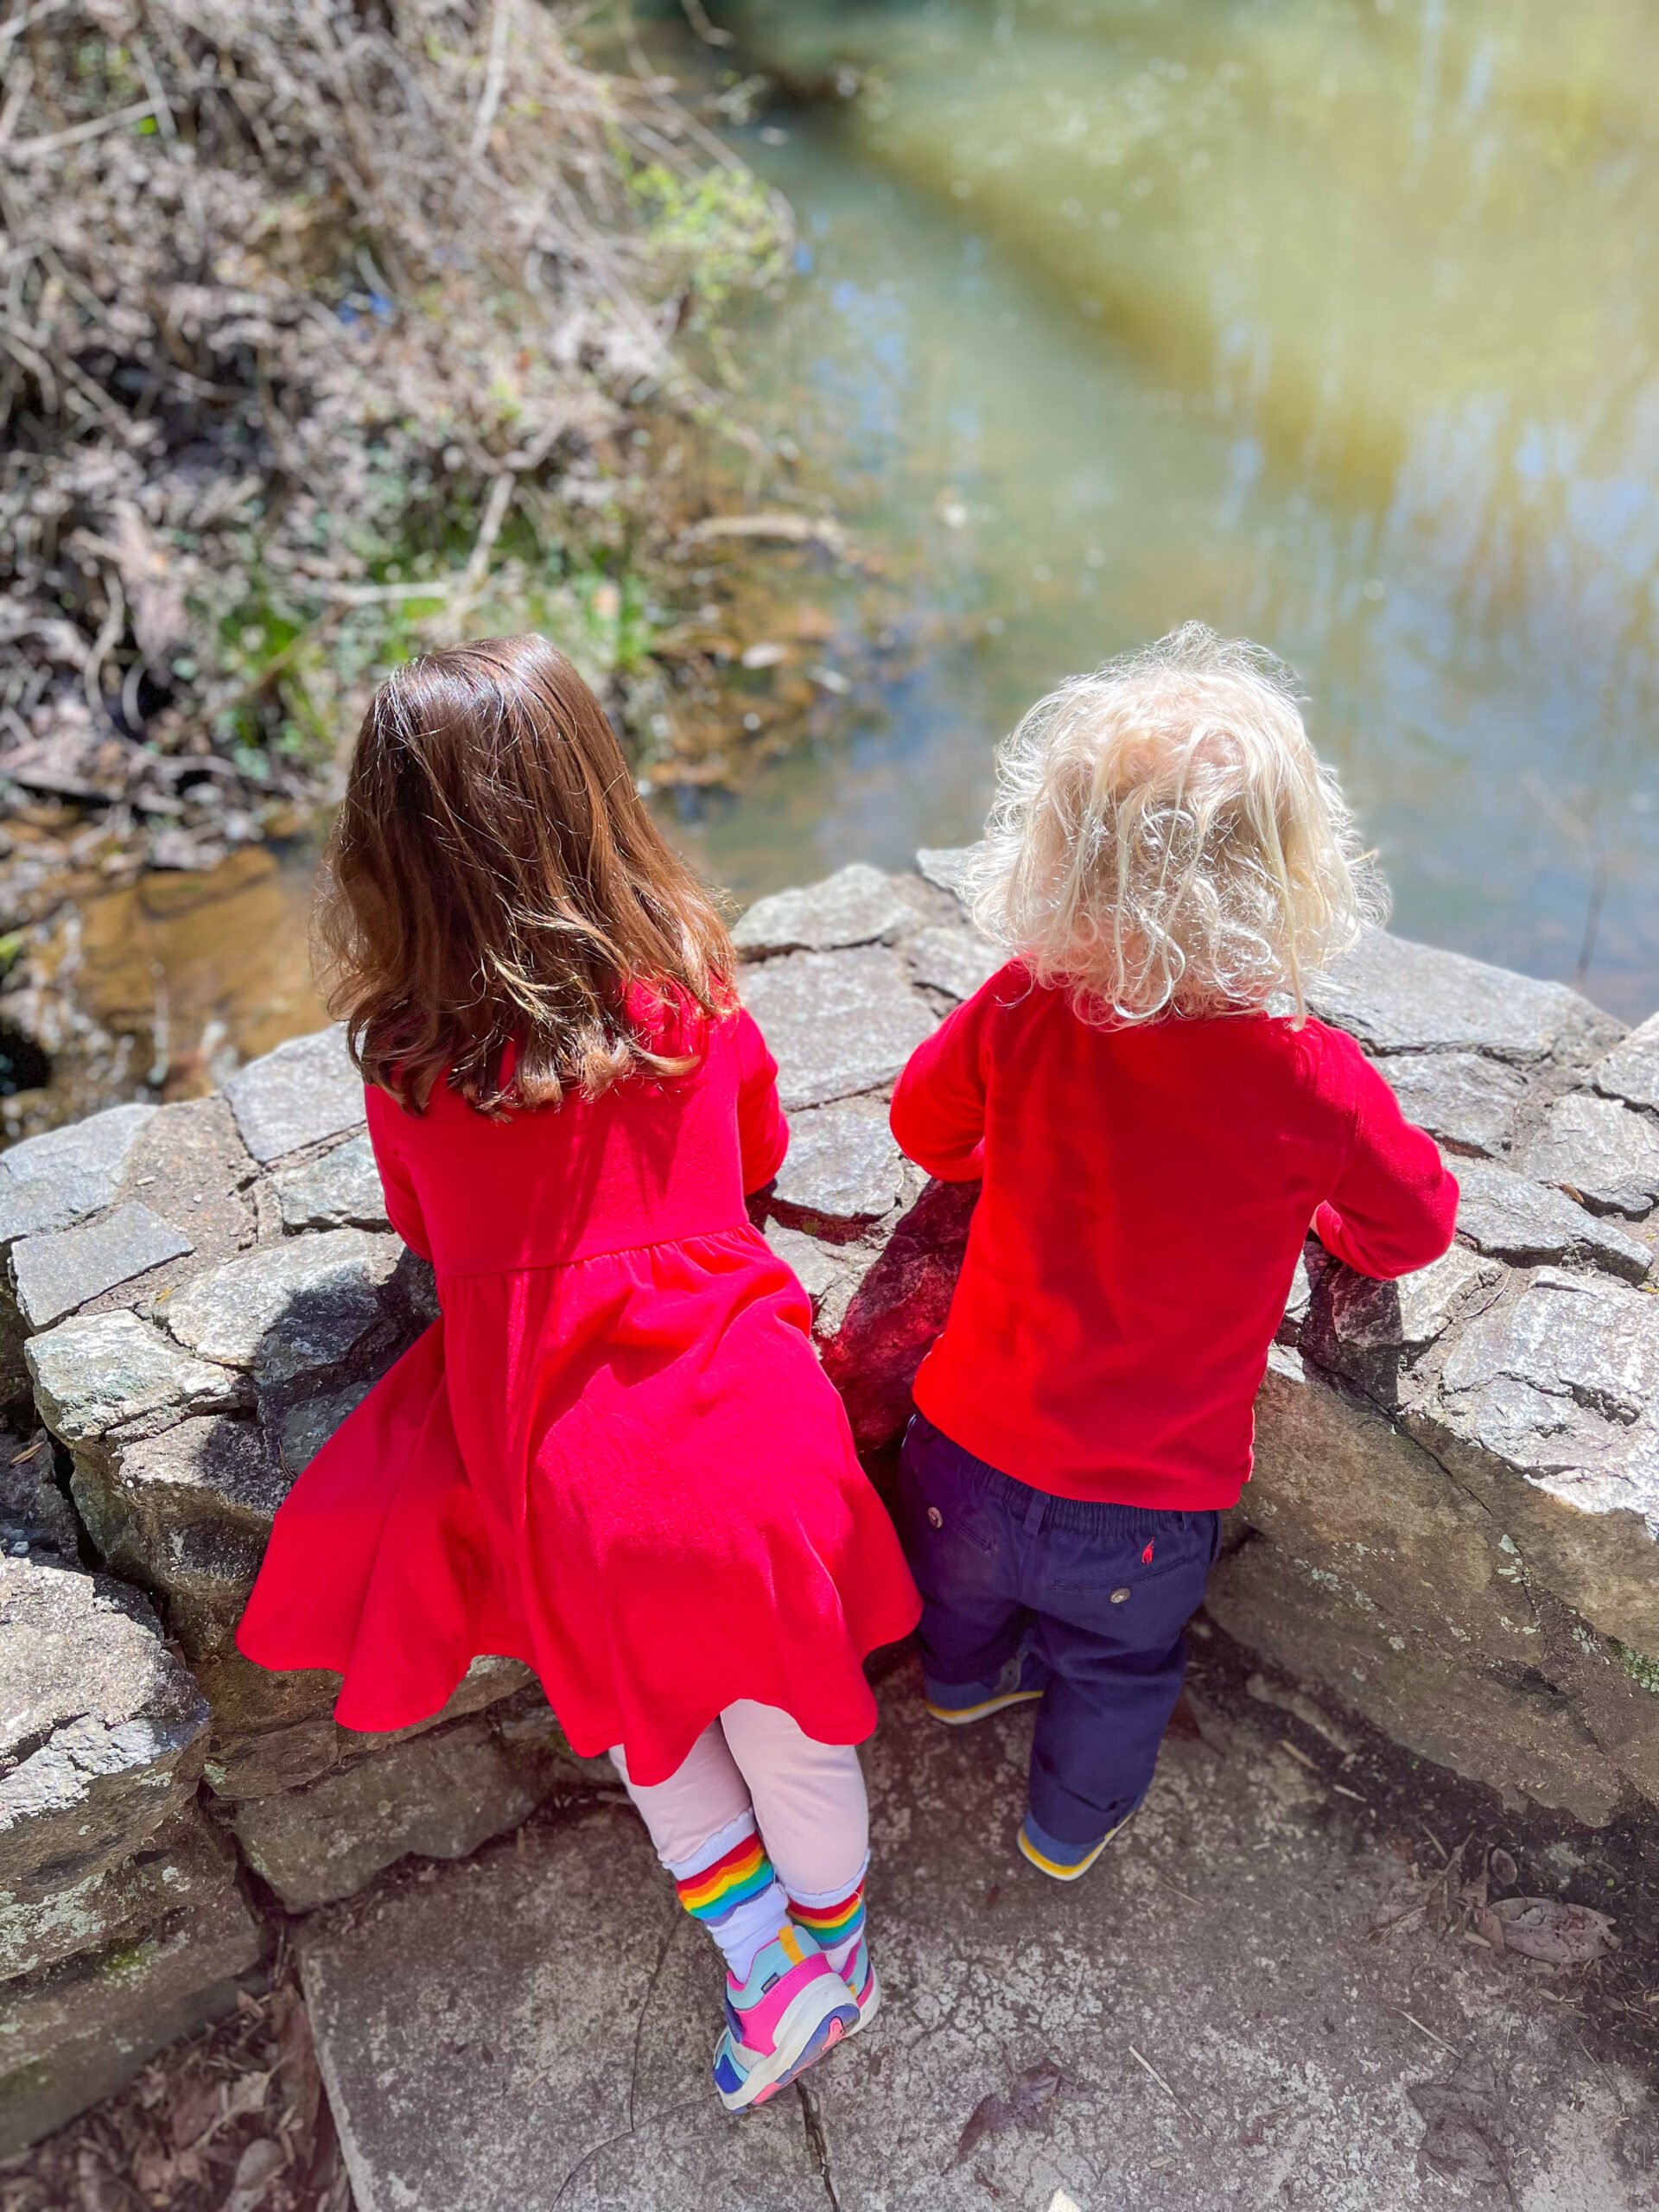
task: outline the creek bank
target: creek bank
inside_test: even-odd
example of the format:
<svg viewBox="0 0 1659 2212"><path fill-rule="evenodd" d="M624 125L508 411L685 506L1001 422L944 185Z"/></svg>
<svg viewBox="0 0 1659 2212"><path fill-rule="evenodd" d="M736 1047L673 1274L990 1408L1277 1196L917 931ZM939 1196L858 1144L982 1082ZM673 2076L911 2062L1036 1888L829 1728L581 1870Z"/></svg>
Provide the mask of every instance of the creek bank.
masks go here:
<svg viewBox="0 0 1659 2212"><path fill-rule="evenodd" d="M464 1857L542 1807L605 1788L605 1770L573 1759L522 1669L480 1660L444 1713L391 1740L348 1734L331 1719L332 1678L262 1675L237 1656L231 1637L278 1502L321 1443L436 1311L430 1273L391 1234L361 1133L361 1093L335 1030L282 1045L207 1099L115 1109L0 1154L0 1349L17 1429L0 1495L0 1671L10 1738L0 1771L0 1905L54 1929L45 1951L20 1950L1 1989L0 2141L10 2149L111 2087L170 2037L225 2008L259 1948L249 1879L294 1912L337 1903L404 1856ZM1659 1805L1659 1304L1644 1287L1659 1219L1560 1148L1584 1103L1614 1117L1609 1159L1639 1161L1655 1126L1656 1020L1630 1033L1573 993L1376 934L1338 968L1315 1004L1362 1040L1468 1171L1471 1211L1452 1253L1397 1286L1366 1283L1310 1246L1258 1405L1258 1464L1212 1585L1211 1615L1321 1712L1356 1712L1426 1760L1593 1828ZM916 1363L944 1316L972 1211L972 1188L932 1185L893 1145L883 1099L907 1053L990 963L957 899L961 855L929 850L899 876L861 867L754 905L739 925L743 990L777 1055L794 1128L790 1158L756 1217L811 1294L817 1343L878 1474L905 1421Z"/></svg>

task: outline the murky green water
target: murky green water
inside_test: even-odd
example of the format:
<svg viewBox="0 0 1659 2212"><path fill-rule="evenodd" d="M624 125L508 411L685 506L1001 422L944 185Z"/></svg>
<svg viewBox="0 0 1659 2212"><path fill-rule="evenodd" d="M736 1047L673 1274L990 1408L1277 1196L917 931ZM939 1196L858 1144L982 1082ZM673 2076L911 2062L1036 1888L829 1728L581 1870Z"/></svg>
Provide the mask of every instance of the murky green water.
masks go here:
<svg viewBox="0 0 1659 2212"><path fill-rule="evenodd" d="M758 402L786 407L801 451L917 608L963 617L972 642L930 649L902 682L858 704L845 736L683 827L714 868L746 891L975 831L988 794L990 747L1024 705L1058 677L1192 615L1264 639L1298 664L1313 696L1311 719L1384 854L1402 930L1585 986L1627 1016L1659 1005L1659 785L1655 594L1659 575L1659 16L1639 0L1066 0L864 7L762 0L713 12L744 31L742 61L811 79L850 59L868 86L857 102L763 112L743 143L797 207L803 273L756 343Z"/></svg>

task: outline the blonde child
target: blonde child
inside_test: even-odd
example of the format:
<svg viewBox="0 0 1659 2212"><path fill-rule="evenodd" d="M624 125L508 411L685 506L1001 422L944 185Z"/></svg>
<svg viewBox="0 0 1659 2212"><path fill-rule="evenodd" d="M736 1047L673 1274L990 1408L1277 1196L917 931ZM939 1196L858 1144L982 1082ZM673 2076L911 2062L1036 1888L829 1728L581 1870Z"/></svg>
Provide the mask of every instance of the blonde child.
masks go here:
<svg viewBox="0 0 1659 2212"><path fill-rule="evenodd" d="M332 849L321 934L367 1094L367 1120L393 1226L435 1266L442 1315L314 1459L281 1510L238 1641L264 1666L340 1672L339 1720L355 1730L399 1729L441 1709L477 1654L509 1654L534 1667L575 1751L611 1753L682 1898L725 1954L728 2022L715 2054L715 2084L728 2110L760 2104L873 2013L879 1991L862 1932L868 1821L856 1748L876 1717L861 1659L913 1626L918 1602L889 1520L859 1467L845 1416L811 1350L808 1300L747 1219L744 1196L774 1176L788 1143L772 1058L733 992L734 953L713 905L656 832L602 710L571 665L537 637L481 641L409 664L379 690L363 723Z"/></svg>
<svg viewBox="0 0 1659 2212"><path fill-rule="evenodd" d="M1185 1632L1251 1465L1253 1402L1307 1230L1360 1273L1387 1279L1427 1265L1451 1243L1459 1192L1429 1137L1405 1122L1389 1087L1350 1039L1306 1014L1307 979L1352 939L1374 896L1337 784L1312 752L1286 671L1266 652L1195 626L1062 687L1032 709L1000 755L998 799L971 874L976 918L1012 957L913 1057L893 1097L892 1127L905 1152L937 1177L983 1182L948 1324L921 1367L902 1460L900 1530L925 1601L921 1632L930 1709L960 1724L1023 1700L1039 1699L1020 1849L1046 1874L1077 1879L1143 1800L1185 1669Z"/></svg>

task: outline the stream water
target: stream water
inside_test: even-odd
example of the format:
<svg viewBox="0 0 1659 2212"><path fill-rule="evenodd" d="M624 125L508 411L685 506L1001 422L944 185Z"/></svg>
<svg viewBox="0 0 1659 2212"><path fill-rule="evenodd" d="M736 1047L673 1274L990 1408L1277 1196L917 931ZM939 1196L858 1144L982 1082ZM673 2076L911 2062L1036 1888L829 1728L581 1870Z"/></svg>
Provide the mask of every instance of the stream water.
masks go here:
<svg viewBox="0 0 1659 2212"><path fill-rule="evenodd" d="M1659 669L1655 623L1659 572L1659 16L1637 0L893 0L880 7L767 0L712 10L741 40L726 54L696 47L666 0L648 35L689 64L770 80L732 97L736 141L796 208L798 276L743 341L756 419L789 424L807 489L834 499L915 646L851 692L830 733L723 793L663 802L673 833L741 896L976 834L988 795L993 745L1031 699L1062 676L1194 616L1269 642L1302 672L1316 741L1338 763L1392 882L1400 930L1582 987L1628 1019L1659 1006ZM70 988L166 1000L174 1091L319 1018L302 973L303 849L219 883L150 885L83 918Z"/></svg>
<svg viewBox="0 0 1659 2212"><path fill-rule="evenodd" d="M711 867L747 887L974 834L988 796L990 748L1026 704L1058 678L1192 616L1269 642L1302 672L1312 723L1382 853L1402 931L1583 987L1629 1019L1659 1006L1659 16L1636 0L1129 0L830 6L816 0L755 0L715 14L742 29L745 58L811 85L849 64L863 75L861 99L765 117L750 150L797 208L803 273L766 335L761 397L787 394L800 447L830 473L842 509L918 595L968 620L974 642L934 653L830 747L779 766L701 833Z"/></svg>

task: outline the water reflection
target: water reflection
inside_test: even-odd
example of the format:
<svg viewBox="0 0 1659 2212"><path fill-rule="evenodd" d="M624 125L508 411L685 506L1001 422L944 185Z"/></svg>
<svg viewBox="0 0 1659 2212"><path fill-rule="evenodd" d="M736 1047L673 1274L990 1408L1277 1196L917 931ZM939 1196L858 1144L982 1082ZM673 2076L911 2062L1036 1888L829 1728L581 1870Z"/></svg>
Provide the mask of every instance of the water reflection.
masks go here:
<svg viewBox="0 0 1659 2212"><path fill-rule="evenodd" d="M785 767L699 836L709 860L751 889L863 851L894 860L917 838L967 834L984 803L988 747L1020 705L1058 675L1193 613L1270 639L1310 679L1319 728L1384 850L1402 928L1547 974L1573 976L1626 1014L1659 1003L1659 914L1645 887L1654 853L1655 586L1659 569L1656 110L1646 90L1659 49L1659 19L1627 0L1548 10L1528 0L1265 6L1257 0L1027 0L1027 4L848 8L779 0L732 10L763 60L806 75L850 54L874 89L843 114L791 117L787 144L753 149L796 201L810 265L767 344L763 397L790 406L797 439L919 594L978 625L976 641L876 703L844 751Z"/></svg>

